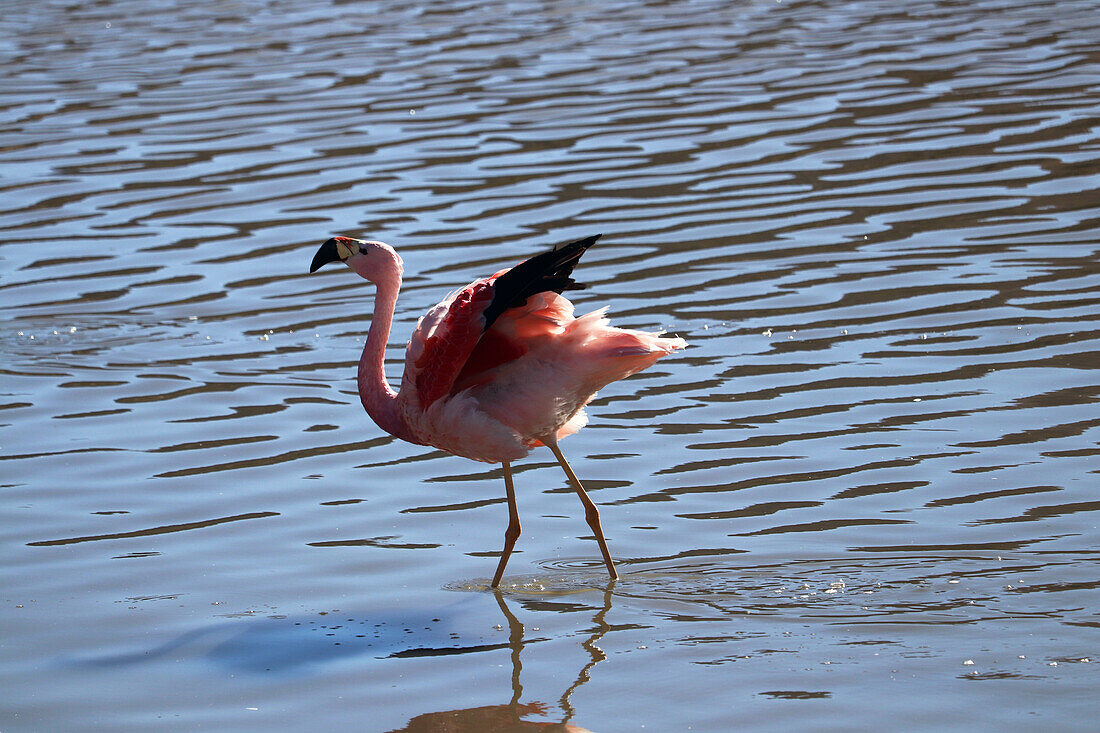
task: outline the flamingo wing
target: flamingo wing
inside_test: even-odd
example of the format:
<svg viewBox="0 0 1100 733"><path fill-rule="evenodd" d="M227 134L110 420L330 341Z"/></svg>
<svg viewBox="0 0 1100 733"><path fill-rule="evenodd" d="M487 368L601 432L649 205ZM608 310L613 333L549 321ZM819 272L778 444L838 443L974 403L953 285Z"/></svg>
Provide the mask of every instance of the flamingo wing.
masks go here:
<svg viewBox="0 0 1100 733"><path fill-rule="evenodd" d="M421 409L426 409L435 401L450 394L457 383L466 387L474 376L521 356L526 350L522 342L491 330L494 323L509 309L522 307L531 296L545 292L561 293L565 290L585 288L570 276L583 253L601 237L594 235L553 249L535 256L515 266L474 282L452 293L420 319L408 346L403 386L414 386Z"/></svg>

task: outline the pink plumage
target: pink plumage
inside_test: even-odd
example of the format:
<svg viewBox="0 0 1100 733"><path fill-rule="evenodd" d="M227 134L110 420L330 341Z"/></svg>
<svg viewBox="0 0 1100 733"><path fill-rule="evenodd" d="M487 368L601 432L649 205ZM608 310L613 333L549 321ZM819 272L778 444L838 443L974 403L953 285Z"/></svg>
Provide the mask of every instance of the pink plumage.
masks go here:
<svg viewBox="0 0 1100 733"><path fill-rule="evenodd" d="M384 377L383 358L403 269L399 255L387 244L336 236L324 243L312 262L311 272L330 261L341 260L378 287L373 319L359 367L359 391L365 409L382 429L410 442L435 446L452 454L503 465L510 517L504 550L492 585L496 588L520 530L509 463L524 457L534 446L546 445L554 452L581 499L612 579L617 575L600 528L598 512L557 447L557 441L580 430L588 421L583 407L607 384L638 372L686 345L683 339L610 326L605 307L578 318L563 290L581 288L570 275L581 255L598 239L597 235L549 251L455 291L421 317L408 343L400 391L394 393Z"/></svg>

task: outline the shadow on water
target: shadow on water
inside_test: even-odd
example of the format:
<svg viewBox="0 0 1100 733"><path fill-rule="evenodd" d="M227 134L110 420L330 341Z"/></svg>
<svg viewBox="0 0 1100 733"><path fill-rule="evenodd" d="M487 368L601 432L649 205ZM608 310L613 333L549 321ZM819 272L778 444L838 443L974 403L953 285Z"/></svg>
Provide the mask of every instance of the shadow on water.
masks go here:
<svg viewBox="0 0 1100 733"><path fill-rule="evenodd" d="M354 657L399 658L433 657L498 650L510 646L474 629L475 623L462 623L472 618L470 603L428 612L376 609L360 612L333 611L291 616L274 615L263 618L250 618L193 630L150 650L79 661L79 665L94 667L144 663L170 658L188 658L202 660L239 672L293 676L309 676L313 669Z"/></svg>
<svg viewBox="0 0 1100 733"><path fill-rule="evenodd" d="M499 635L485 630L484 593L431 612L372 609L364 613L334 611L292 616L275 615L264 618L251 618L190 631L155 648L110 656L67 661L68 666L97 669L184 659L203 661L237 672L280 677L311 677L316 669L343 662L355 657L368 657L376 660L426 658L509 650L511 665L511 696L508 703L425 713L412 717L403 731L410 733L446 730L452 733L501 733L536 730L588 733L586 729L568 723L576 713L569 697L588 680L593 667L607 657L596 644L611 628L605 619L612 607L613 582L602 591L602 603L592 616L592 629L580 644L589 657L557 701L564 716L560 722L524 721L525 715L547 716L550 706L538 701L523 702L522 653L531 644L550 640L546 637L530 637L500 590L491 591L508 630L508 641L500 642ZM592 587L551 588L537 581L526 587L513 585L511 592L520 594L522 604L540 596L591 595ZM481 585L454 587L463 590L485 591ZM506 628L499 623L493 630Z"/></svg>
<svg viewBox="0 0 1100 733"><path fill-rule="evenodd" d="M69 662L69 666L95 670L169 662L207 664L269 684L361 673L372 666L454 658L460 677L471 682L501 663L499 652L509 652L510 690L507 702L408 714L408 724L392 732L502 733L534 730L586 732L570 722L577 714L573 699L601 663L608 662L606 677L621 678L653 653L674 661L686 655L692 665L717 668L786 659L885 669L901 659L919 659L964 681L1045 680L1096 655L1089 643L1100 623L1088 600L1097 583L1088 571L1100 558L1096 553L1011 550L954 550L944 547L912 551L860 549L839 557L713 557L652 560L624 559L621 580L609 582L597 569L574 558L549 561L535 575L506 577L502 588L491 592L483 579L451 583L442 590L467 594L456 602L431 605L430 610L376 609L245 618L187 632L153 649ZM757 689L755 695L767 700L828 700L836 683L821 679L816 686ZM1022 620L1041 632L994 649L974 641L980 637L1007 638ZM539 678L537 700L525 699L525 661L527 677ZM560 694L555 704L546 704L547 675ZM545 641L548 651L532 658L527 650ZM583 650L582 660L570 661L577 647ZM1078 629L1072 638L1061 630Z"/></svg>

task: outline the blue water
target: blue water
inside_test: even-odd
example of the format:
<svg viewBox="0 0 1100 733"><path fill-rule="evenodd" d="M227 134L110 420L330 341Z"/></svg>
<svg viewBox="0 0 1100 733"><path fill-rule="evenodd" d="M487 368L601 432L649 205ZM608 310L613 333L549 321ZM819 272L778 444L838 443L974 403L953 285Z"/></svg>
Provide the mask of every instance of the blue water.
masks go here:
<svg viewBox="0 0 1100 733"><path fill-rule="evenodd" d="M611 3L150 2L9 2L0 21L3 153L0 170L0 730L525 730L563 722L582 730L1091 730L1097 705L1100 401L1100 6L1095 2L909 3L816 1ZM384 239L401 251L407 269L386 367L396 382L409 330L446 292L557 243L602 232L576 273L590 288L570 295L581 313L609 304L615 324L682 335L690 348L600 393L587 428L561 446L598 505L621 579L610 585L577 500L549 451L537 451L514 468L524 530L499 595L487 589L508 521L500 469L390 439L363 414L353 382L374 292L345 269L306 274L315 248L333 233Z"/></svg>

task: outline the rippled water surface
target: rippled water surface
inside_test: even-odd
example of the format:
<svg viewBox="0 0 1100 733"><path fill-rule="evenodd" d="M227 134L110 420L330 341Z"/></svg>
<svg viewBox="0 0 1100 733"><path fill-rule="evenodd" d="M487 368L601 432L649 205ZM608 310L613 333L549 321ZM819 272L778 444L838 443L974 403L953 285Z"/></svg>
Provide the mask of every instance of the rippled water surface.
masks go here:
<svg viewBox="0 0 1100 733"><path fill-rule="evenodd" d="M0 17L0 349L1 730L238 730L493 731L533 729L564 721L583 730L1091 729L1100 710L1099 520L1100 516L1100 4L1093 2L846 2L839 0L632 2L13 1ZM589 427L561 445L597 502L622 578L610 587L576 499L545 449L516 466L523 533L500 595L486 591L507 521L500 470L388 438L362 412L353 382L374 290L343 268L305 274L318 243L335 233L384 239L400 249L407 269L387 366L396 381L409 329L445 292L559 242L603 232L576 274L592 286L572 297L581 312L610 304L616 324L681 334L691 347L599 395Z"/></svg>

